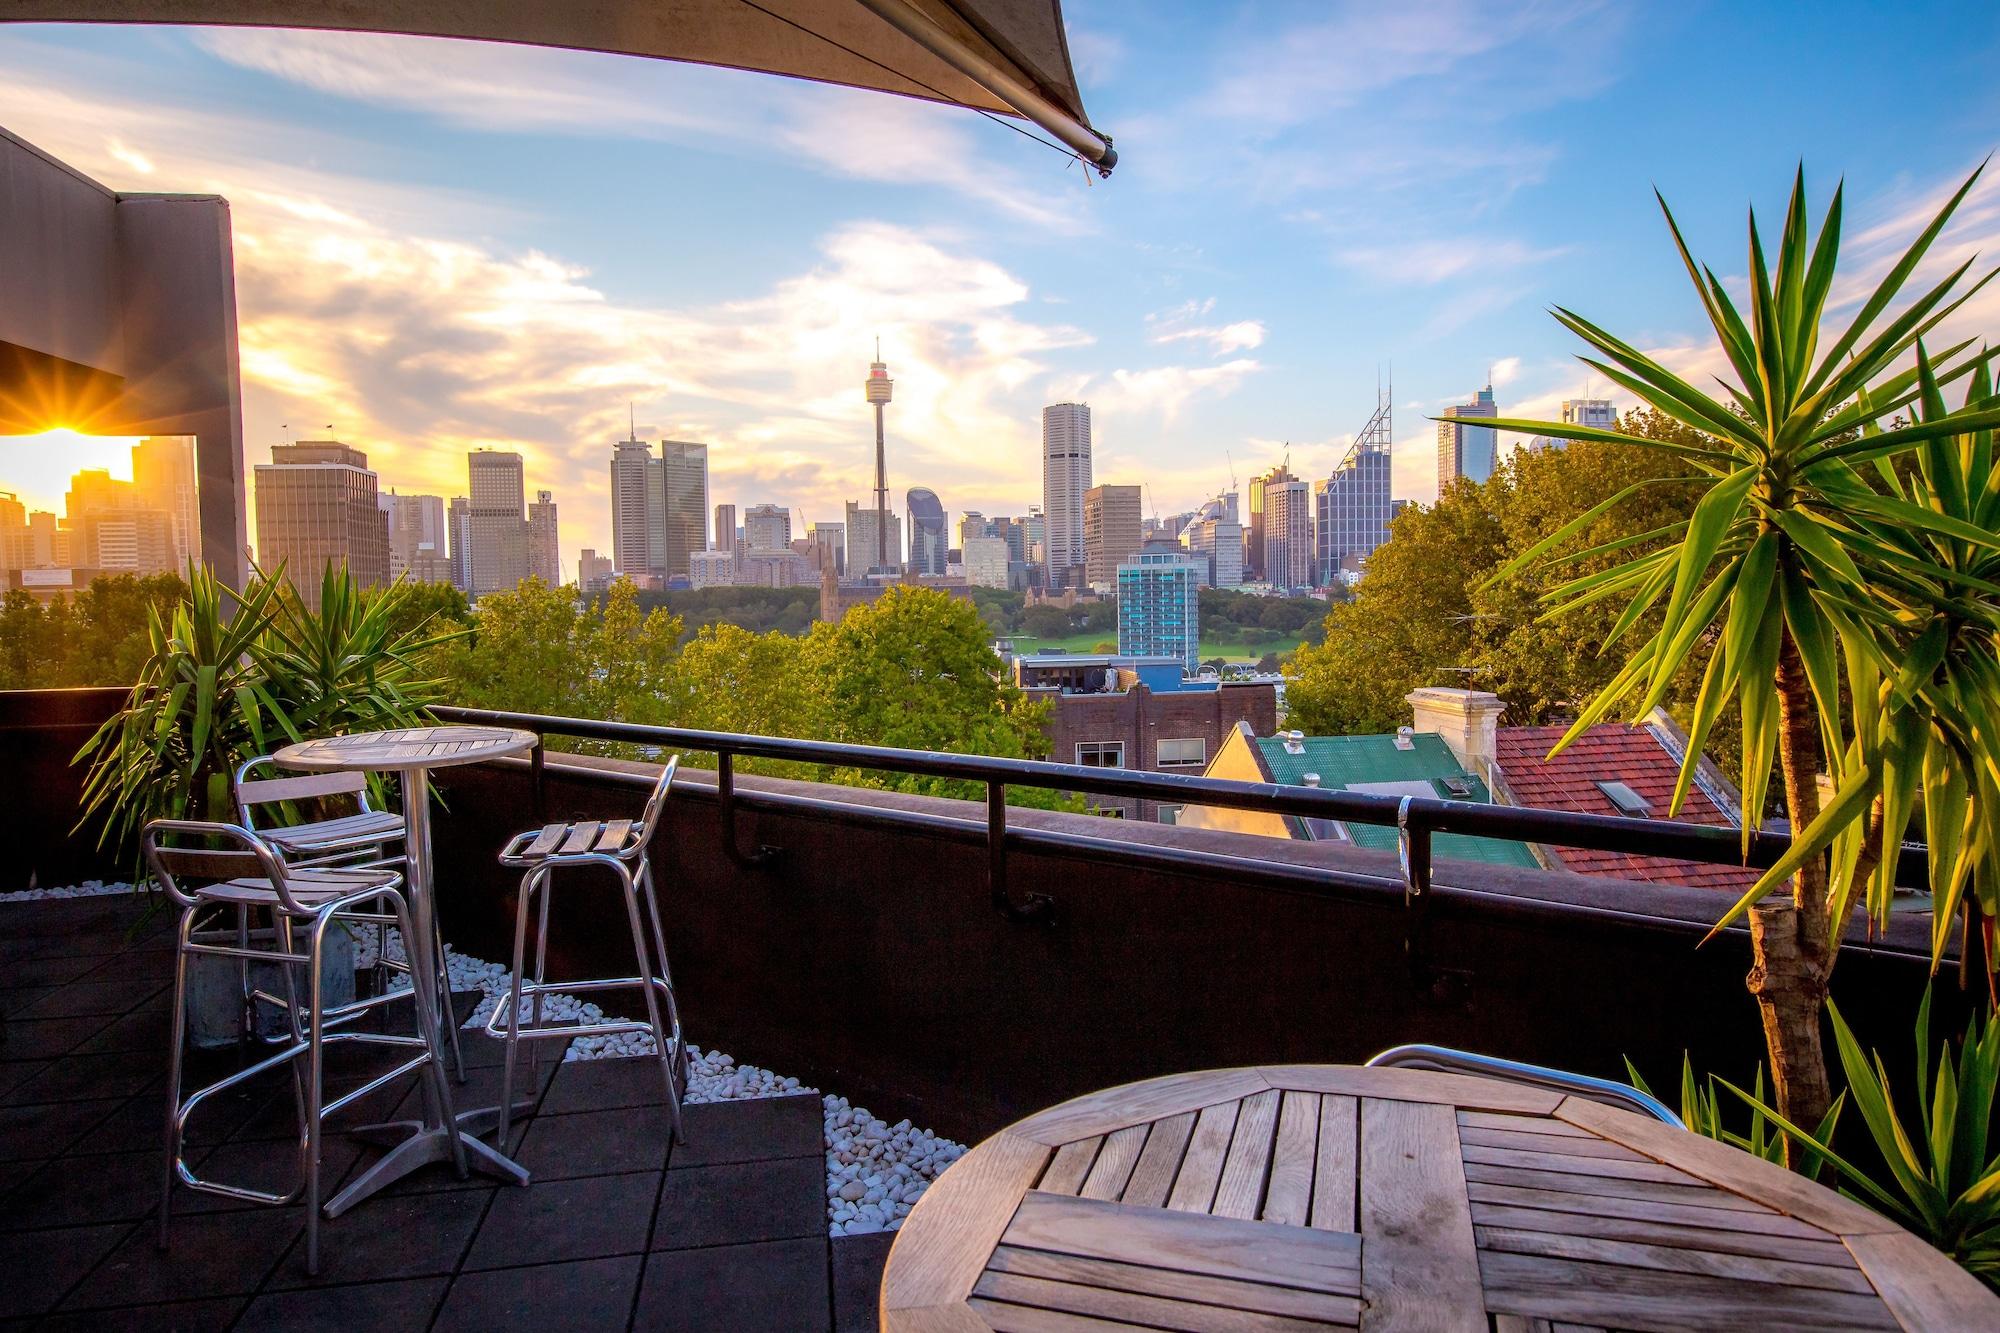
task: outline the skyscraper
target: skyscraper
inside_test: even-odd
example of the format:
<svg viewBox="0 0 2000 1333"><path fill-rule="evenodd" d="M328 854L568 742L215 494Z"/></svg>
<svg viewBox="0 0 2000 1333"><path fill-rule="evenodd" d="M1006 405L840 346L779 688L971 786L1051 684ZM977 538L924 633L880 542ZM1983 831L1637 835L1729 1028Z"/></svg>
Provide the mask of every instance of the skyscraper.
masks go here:
<svg viewBox="0 0 2000 1333"><path fill-rule="evenodd" d="M451 498L448 507L447 527L449 539L449 556L452 584L462 592L469 592L471 581L470 564L472 547L469 497L460 496Z"/></svg>
<svg viewBox="0 0 2000 1333"><path fill-rule="evenodd" d="M1290 471L1287 461L1251 478L1247 487L1249 520L1245 567L1245 579L1252 582L1265 581L1268 577L1265 561L1267 491L1269 487L1298 480Z"/></svg>
<svg viewBox="0 0 2000 1333"><path fill-rule="evenodd" d="M759 504L745 511L743 521L743 547L748 551L766 553L788 550L791 544L791 516L789 510L773 504Z"/></svg>
<svg viewBox="0 0 2000 1333"><path fill-rule="evenodd" d="M551 587L561 587L563 582L560 562L557 507L549 490L538 490L536 501L528 507L528 575L538 578Z"/></svg>
<svg viewBox="0 0 2000 1333"><path fill-rule="evenodd" d="M1010 585L1010 562L1008 546L1004 539L990 536L970 536L962 539L962 559L967 583L972 586L1005 589Z"/></svg>
<svg viewBox="0 0 2000 1333"><path fill-rule="evenodd" d="M844 572L846 565L846 529L843 523L816 522L810 525L806 538L813 563L823 571L830 569L837 576Z"/></svg>
<svg viewBox="0 0 2000 1333"><path fill-rule="evenodd" d="M878 511L872 504L864 505L848 500L845 513L845 536L848 572L852 576L875 570L893 574L903 570L901 520L894 511L887 513L887 531L878 535ZM888 564L876 565L876 559L880 551L888 552Z"/></svg>
<svg viewBox="0 0 2000 1333"><path fill-rule="evenodd" d="M344 563L359 586L382 585L389 579L388 524L378 504L378 477L367 466L366 454L334 440L273 445L271 464L256 464L257 552L262 567L273 574L282 562L287 578L307 605L317 610L322 576L326 566Z"/></svg>
<svg viewBox="0 0 2000 1333"><path fill-rule="evenodd" d="M948 542L945 510L936 494L928 488L916 487L907 492L906 501L909 520L909 567L916 574L942 577L946 571Z"/></svg>
<svg viewBox="0 0 2000 1333"><path fill-rule="evenodd" d="M857 563L872 562L874 567L885 570L893 566L900 567L900 547L891 547L888 537L891 517L887 502L884 408L892 401L893 385L880 354L880 342L878 337L874 360L864 387L866 401L874 407L876 455L876 472L872 531L875 546L872 551L854 545L859 557ZM849 531L853 536L853 526L850 520Z"/></svg>
<svg viewBox="0 0 2000 1333"><path fill-rule="evenodd" d="M169 518L172 568L184 574L190 561L199 557L200 539L192 436L157 436L143 439L132 448L133 480L140 507L164 512Z"/></svg>
<svg viewBox="0 0 2000 1333"><path fill-rule="evenodd" d="M578 584L580 592L588 594L606 590L615 576L612 559L601 556L592 548L583 548L580 553L578 572Z"/></svg>
<svg viewBox="0 0 2000 1333"><path fill-rule="evenodd" d="M1082 579L1085 559L1083 510L1085 493L1092 487L1092 441L1091 412L1088 404L1060 403L1043 408L1044 505L1046 585L1051 588L1068 587Z"/></svg>
<svg viewBox="0 0 2000 1333"><path fill-rule="evenodd" d="M714 549L723 552L731 552L736 548L738 521L737 507L733 504L718 504L714 511Z"/></svg>
<svg viewBox="0 0 2000 1333"><path fill-rule="evenodd" d="M1108 589L1116 585L1118 566L1133 556L1142 544L1141 487L1137 485L1101 485L1086 490L1083 506L1084 552L1084 581L1091 586Z"/></svg>
<svg viewBox="0 0 2000 1333"><path fill-rule="evenodd" d="M74 475L66 499L64 523L70 531L73 554L77 563L104 570L140 574L166 573L175 569L174 536L171 516L167 511L146 505L135 483L113 479L105 469L82 471Z"/></svg>
<svg viewBox="0 0 2000 1333"><path fill-rule="evenodd" d="M613 530L612 560L617 573L639 582L663 576L666 545L666 489L663 464L647 443L637 440L635 430L630 438L615 443L610 466Z"/></svg>
<svg viewBox="0 0 2000 1333"><path fill-rule="evenodd" d="M1186 531L1187 546L1207 565L1208 585L1219 588L1239 586L1243 581L1244 536L1241 524L1236 520L1234 503L1224 506L1212 503Z"/></svg>
<svg viewBox="0 0 2000 1333"><path fill-rule="evenodd" d="M403 495L392 491L378 499L387 520L389 539L389 569L391 579L406 578L416 582L453 582L446 535L445 503L442 497L430 495Z"/></svg>
<svg viewBox="0 0 2000 1333"><path fill-rule="evenodd" d="M1561 421L1565 424L1613 430L1618 429L1619 419L1611 401L1602 399L1568 399L1561 402ZM1535 449L1564 446L1568 441L1546 436L1537 436L1530 439L1525 447Z"/></svg>
<svg viewBox="0 0 2000 1333"><path fill-rule="evenodd" d="M1280 589L1311 587L1315 581L1312 523L1311 487L1303 480L1267 483L1264 489L1264 557L1265 581Z"/></svg>
<svg viewBox="0 0 2000 1333"><path fill-rule="evenodd" d="M528 528L525 516L525 485L522 455L509 451L482 449L468 453L469 525L470 547L467 594L472 597L513 589L529 572Z"/></svg>
<svg viewBox="0 0 2000 1333"><path fill-rule="evenodd" d="M1475 482L1483 482L1491 478L1497 461L1497 431L1490 427L1463 423L1498 417L1493 387L1489 382L1470 403L1449 406L1443 409L1437 429L1439 492L1460 478Z"/></svg>
<svg viewBox="0 0 2000 1333"><path fill-rule="evenodd" d="M1198 667L1200 568L1196 557L1180 552L1147 550L1116 566L1116 586L1118 594L1118 652L1126 655L1179 657L1185 670L1192 673Z"/></svg>
<svg viewBox="0 0 2000 1333"><path fill-rule="evenodd" d="M690 552L708 549L708 445L700 443L668 440L662 442L664 493L664 577L669 578L688 575Z"/></svg>
<svg viewBox="0 0 2000 1333"><path fill-rule="evenodd" d="M1378 394L1378 406L1333 474L1314 488L1316 557L1318 566L1329 583L1342 575L1358 575L1374 551L1388 539L1388 526L1394 510L1391 492L1391 446L1393 441L1391 394Z"/></svg>

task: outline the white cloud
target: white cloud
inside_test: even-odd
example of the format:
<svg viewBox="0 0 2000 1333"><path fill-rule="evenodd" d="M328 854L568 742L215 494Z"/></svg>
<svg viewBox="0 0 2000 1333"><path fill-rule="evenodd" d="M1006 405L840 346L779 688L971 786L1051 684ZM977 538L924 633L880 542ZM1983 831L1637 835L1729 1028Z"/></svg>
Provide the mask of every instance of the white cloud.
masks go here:
<svg viewBox="0 0 2000 1333"><path fill-rule="evenodd" d="M1110 424L1113 435L1124 422L1172 424L1195 399L1226 397L1264 366L1253 358L1240 358L1210 366L1163 366L1144 369L1118 369L1102 375L1069 376L1057 379L1050 386L1051 401L1089 401L1093 409L1093 426L1100 431Z"/></svg>
<svg viewBox="0 0 2000 1333"><path fill-rule="evenodd" d="M1565 247L1533 247L1517 240L1467 237L1452 239L1426 239L1393 244L1348 247L1337 252L1336 258L1345 266L1381 283L1433 285L1466 276L1491 276L1501 271L1539 263L1565 254Z"/></svg>
<svg viewBox="0 0 2000 1333"><path fill-rule="evenodd" d="M1199 301L1190 300L1169 310L1147 315L1149 341L1155 344L1182 342L1205 343L1216 355L1255 349L1263 344L1266 334L1265 324L1257 320L1241 320L1224 324L1200 323L1203 318L1213 312L1216 304L1214 297Z"/></svg>

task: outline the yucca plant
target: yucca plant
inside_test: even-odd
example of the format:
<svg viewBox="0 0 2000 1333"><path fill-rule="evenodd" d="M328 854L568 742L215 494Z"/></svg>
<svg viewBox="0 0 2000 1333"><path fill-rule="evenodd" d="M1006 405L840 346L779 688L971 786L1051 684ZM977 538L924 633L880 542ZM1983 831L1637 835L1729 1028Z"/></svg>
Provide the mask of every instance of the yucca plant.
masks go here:
<svg viewBox="0 0 2000 1333"><path fill-rule="evenodd" d="M329 568L322 581L322 610L308 608L281 574L259 578L237 595L206 569L190 570L188 597L167 616L153 611L149 627L151 650L124 708L105 722L80 749L73 762L88 764L79 829L97 824L100 843L136 856L137 833L151 818L232 818L232 772L243 761L297 740L342 732L421 723L438 689L421 671L417 657L431 642L419 630L395 636L389 628L404 589L362 593L344 568Z"/></svg>
<svg viewBox="0 0 2000 1333"><path fill-rule="evenodd" d="M1888 525L1982 546L2000 545L2000 535L1870 484L1862 468L1941 438L2000 425L2000 409L1983 400L1958 413L1862 435L1863 426L1913 407L1922 392L1910 355L1917 344L1994 275L1969 278L1970 260L1893 311L1917 267L1979 175L1968 177L1824 348L1820 330L1836 275L1842 203L1837 189L1816 236L1809 236L1802 169L1794 183L1773 267L1768 261L1754 211L1750 215L1747 321L1714 273L1695 262L1663 198L1667 225L1730 369L1719 401L1618 337L1565 308L1554 315L1598 353L1581 358L1599 374L1707 438L1705 444L1673 443L1577 425L1502 418L1488 423L1500 430L1623 443L1670 453L1688 462L1694 476L1656 484L1695 484L1703 490L1687 521L1631 540L1640 553L1611 569L1574 580L1552 594L1551 615L1604 598L1627 599L1604 648L1611 652L1664 599L1658 630L1628 652L1624 667L1580 715L1558 750L1622 704L1637 718L1664 701L1678 673L1707 656L1674 807L1684 801L1710 729L1733 698L1740 714L1743 748L1741 823L1746 843L1761 823L1775 757L1792 828L1817 831L1839 865L1856 864L1866 801L1836 800L1822 823L1816 779L1825 770L1844 793L1852 768L1880 763L1879 737L1844 717L1843 683L1870 701L1881 639L1898 614L1861 571L1854 548L1871 526ZM1763 878L1719 925L1750 911L1755 964L1748 983L1760 1007L1778 1103L1794 1123L1818 1123L1832 1104L1820 1020L1841 928L1827 856L1806 854ZM1500 578L1559 547L1639 488L1634 486L1568 523L1501 571ZM1961 343L1939 357L1939 384L1969 378L1986 357ZM1789 898L1764 900L1788 876Z"/></svg>
<svg viewBox="0 0 2000 1333"><path fill-rule="evenodd" d="M1722 1111L1724 1103L1719 1088L1729 1086L1712 1074L1704 1080L1696 1078L1690 1058L1684 1054L1680 1083L1680 1116L1690 1132L1722 1142L1770 1162L1781 1163L1786 1155L1787 1136L1761 1107L1765 1092L1765 1073L1761 1064L1756 1071L1752 1089L1754 1099L1747 1128L1741 1132L1730 1127ZM1800 1169L1807 1175L1818 1174L1821 1149L1831 1142L1846 1097L1837 1097L1804 1147ZM1629 1059L1625 1061L1630 1083L1651 1097L1656 1095Z"/></svg>
<svg viewBox="0 0 2000 1333"><path fill-rule="evenodd" d="M1809 1142L1846 1183L1845 1192L1921 1236L1996 1289L2000 1289L2000 1151L1994 1120L1996 1085L2000 1085L2000 1021L1975 1015L1960 1043L1956 1062L1949 1040L1938 1049L1935 1077L1931 1076L1930 995L1927 991L1917 1017L1915 1103L1919 1113L1913 1136L1896 1109L1887 1070L1878 1054L1865 1053L1834 1005L1828 1005L1847 1088L1886 1170L1886 1178L1867 1170L1808 1135L1755 1094L1722 1084L1788 1136Z"/></svg>

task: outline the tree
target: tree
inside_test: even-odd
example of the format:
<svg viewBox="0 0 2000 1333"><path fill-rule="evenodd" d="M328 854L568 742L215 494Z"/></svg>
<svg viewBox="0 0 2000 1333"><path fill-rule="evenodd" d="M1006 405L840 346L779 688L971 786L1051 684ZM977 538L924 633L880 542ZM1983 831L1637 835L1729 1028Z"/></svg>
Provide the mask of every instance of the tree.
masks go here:
<svg viewBox="0 0 2000 1333"><path fill-rule="evenodd" d="M1820 322L1836 277L1842 195L1837 189L1815 240L1809 239L1802 170L1792 190L1774 267L1768 265L1753 210L1750 220L1748 322L1713 273L1695 262L1662 199L1667 224L1732 375L1721 403L1622 340L1564 308L1555 316L1598 353L1582 359L1598 373L1706 438L1703 443L1647 442L1693 467L1700 495L1690 515L1610 569L1571 580L1550 598L1563 612L1622 597L1624 608L1605 645L1626 644L1623 667L1578 718L1570 737L1624 703L1642 714L1666 698L1680 672L1706 655L1676 807L1690 785L1706 737L1733 698L1743 734L1742 785L1745 842L1757 825L1775 756L1796 845L1723 919L1749 912L1755 961L1748 984L1759 1005L1780 1109L1792 1123L1817 1124L1832 1101L1821 1031L1827 986L1864 846L1883 859L1883 819L1866 820L1890 770L1912 762L1905 735L1874 725L1878 683L1910 695L1945 644L1930 615L1912 621L1876 577L1892 569L1957 594L1969 586L1962 568L1890 547L1884 534L1898 528L1983 548L2000 545L1996 531L1903 495L1893 484L1894 458L1958 434L1974 440L2000 423L1993 398L1856 438L1855 431L1908 408L1943 384L1975 376L1988 354L1948 348L1935 376L1896 367L1992 274L1963 287L1970 259L1885 321L1884 315L1980 173L1972 173L1822 352ZM1943 746L1933 780L1971 785L1996 754L1987 693L1980 753L1968 756ZM1569 540L1631 494L1631 487L1532 546L1511 571ZM1499 418L1494 428L1574 440L1616 439L1600 428ZM1631 628L1666 599L1657 630L1639 638ZM1838 794L1822 811L1816 783L1825 770ZM1788 898L1765 897L1789 878Z"/></svg>
<svg viewBox="0 0 2000 1333"><path fill-rule="evenodd" d="M147 630L153 612L169 613L187 595L188 585L176 574L100 576L70 598L56 596L45 607L23 590L10 591L0 606L0 689L129 685L152 653Z"/></svg>

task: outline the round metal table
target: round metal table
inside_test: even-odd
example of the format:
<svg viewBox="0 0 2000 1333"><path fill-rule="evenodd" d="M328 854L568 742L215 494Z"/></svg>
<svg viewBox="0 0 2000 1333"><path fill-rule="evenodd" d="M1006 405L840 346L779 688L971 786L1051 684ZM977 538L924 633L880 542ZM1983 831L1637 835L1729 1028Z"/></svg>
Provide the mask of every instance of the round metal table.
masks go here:
<svg viewBox="0 0 2000 1333"><path fill-rule="evenodd" d="M1077 1329L1129 1325L1187 1330L1324 1327L1526 1333L1534 1329L1809 1327L1936 1329L2000 1328L2000 1298L1938 1251L1874 1212L1781 1167L1643 1116L1556 1091L1468 1076L1404 1069L1301 1065L1223 1070L1173 1076L1090 1094L1027 1118L981 1144L943 1174L912 1210L890 1252L880 1296L885 1331Z"/></svg>
<svg viewBox="0 0 2000 1333"><path fill-rule="evenodd" d="M278 765L294 770L397 773L403 793L407 859L405 881L412 928L426 944L404 941L414 986L428 986L440 1000L433 1010L441 1014L462 1083L464 1074L457 1023L451 1007L449 984L430 944L440 939L435 920L428 775L430 769L469 764L532 750L540 741L534 733L518 729L478 726L430 726L345 735L312 740L285 747L272 756ZM358 1128L355 1134L392 1145L390 1151L326 1204L327 1216L335 1217L393 1182L430 1163L452 1159L452 1135L460 1140L470 1166L524 1184L529 1172L476 1136L480 1128L497 1120L497 1107L460 1111L448 1127L444 1109L427 1093L425 1119Z"/></svg>

